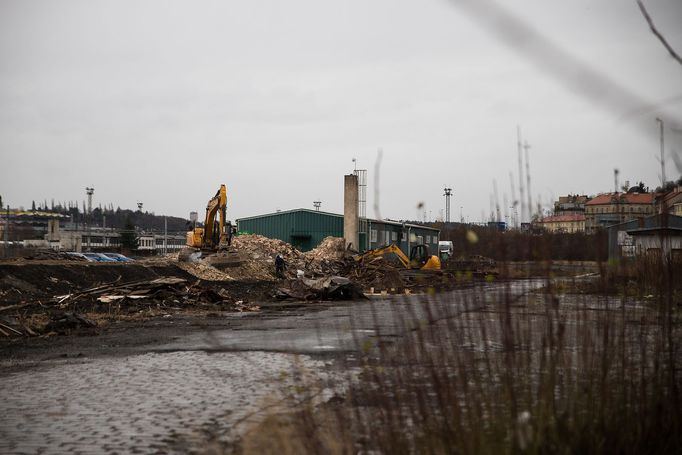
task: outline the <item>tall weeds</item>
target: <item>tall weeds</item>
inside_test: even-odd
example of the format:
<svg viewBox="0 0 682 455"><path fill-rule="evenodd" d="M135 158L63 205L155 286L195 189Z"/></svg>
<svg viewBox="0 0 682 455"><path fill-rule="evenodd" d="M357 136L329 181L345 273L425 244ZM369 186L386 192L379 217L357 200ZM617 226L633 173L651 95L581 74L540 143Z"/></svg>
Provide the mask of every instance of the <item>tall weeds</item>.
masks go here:
<svg viewBox="0 0 682 455"><path fill-rule="evenodd" d="M359 341L358 349L363 352L360 378L352 385L343 404L326 407L326 426L314 425L316 410L297 420L306 425L308 438L312 427L344 440L329 452L400 453L676 453L682 446L682 411L680 399L681 336L680 301L673 288L671 264L660 263L658 269L668 277L657 280L656 297L644 302L636 297L597 294L581 295L560 291L575 287L573 282L558 288L547 278L543 290L521 289L517 281L498 286L494 292L484 285L474 291L422 297L418 303L412 300L398 304L392 313L376 311L376 343L371 347ZM380 319L388 317L407 335L397 341L387 342L380 332Z"/></svg>

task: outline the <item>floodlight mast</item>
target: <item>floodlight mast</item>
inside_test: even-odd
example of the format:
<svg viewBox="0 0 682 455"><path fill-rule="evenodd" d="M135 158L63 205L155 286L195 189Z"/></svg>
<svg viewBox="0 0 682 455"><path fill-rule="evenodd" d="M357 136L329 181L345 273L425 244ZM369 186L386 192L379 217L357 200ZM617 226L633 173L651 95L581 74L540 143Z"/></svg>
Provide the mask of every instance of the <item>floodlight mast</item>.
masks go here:
<svg viewBox="0 0 682 455"><path fill-rule="evenodd" d="M91 250L91 236L90 234L92 206L92 197L94 193L94 187L87 187L85 188L88 198L88 203L87 212L85 215L86 222L87 240L87 251L90 252Z"/></svg>
<svg viewBox="0 0 682 455"><path fill-rule="evenodd" d="M444 190L444 195L446 199L446 222L449 223L450 221L450 200L452 193L452 188L445 187Z"/></svg>

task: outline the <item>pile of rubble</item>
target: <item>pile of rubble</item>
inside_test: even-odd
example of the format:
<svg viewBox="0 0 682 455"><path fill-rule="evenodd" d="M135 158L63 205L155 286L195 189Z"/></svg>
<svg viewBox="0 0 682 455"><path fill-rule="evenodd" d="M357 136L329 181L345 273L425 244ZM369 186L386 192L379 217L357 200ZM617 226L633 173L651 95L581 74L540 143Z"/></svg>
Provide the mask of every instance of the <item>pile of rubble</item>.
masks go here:
<svg viewBox="0 0 682 455"><path fill-rule="evenodd" d="M244 260L241 266L226 272L235 279L276 279L274 261L278 254L282 256L286 264L287 277L294 277L298 275L298 270L302 271L308 276L315 277L341 274L347 268L345 264L347 256L343 247L344 243L342 238L328 237L324 239L318 247L310 251L302 253L290 244L281 240L268 238L260 235L240 235L234 239L232 243Z"/></svg>
<svg viewBox="0 0 682 455"><path fill-rule="evenodd" d="M348 254L344 247L344 242L343 238L329 236L323 239L321 243L317 247L310 251L303 253L302 254L305 259L311 261L324 261L343 260Z"/></svg>
<svg viewBox="0 0 682 455"><path fill-rule="evenodd" d="M336 276L329 276L316 279L309 279L302 277L288 281L285 285L278 288L275 297L281 300L289 299L302 300L354 300L366 298L361 288L355 283L346 277Z"/></svg>
<svg viewBox="0 0 682 455"><path fill-rule="evenodd" d="M35 251L31 251L23 256L15 259L22 260L33 260L46 261L50 260L67 261L87 261L87 259L81 256L79 256L49 249L36 249Z"/></svg>
<svg viewBox="0 0 682 455"><path fill-rule="evenodd" d="M197 278L208 281L230 281L235 279L233 276L206 263L201 261L197 261L195 262L178 262L178 267L184 270Z"/></svg>
<svg viewBox="0 0 682 455"><path fill-rule="evenodd" d="M384 258L377 258L369 263L357 264L350 253L345 250L343 238L327 237L312 251L300 252L290 244L278 239L273 239L259 235L251 234L238 236L233 240L232 245L244 261L237 267L220 270L202 261L178 263L179 267L200 279L210 281L229 281L233 280L256 281L276 281L274 260L278 254L282 255L286 264L285 277L288 281L279 287L275 295L279 298L298 298L305 300L334 298L346 294L324 291L305 284L304 280L324 279L346 277L368 290L373 288L377 291L401 292L409 286L400 274L405 272Z"/></svg>
<svg viewBox="0 0 682 455"><path fill-rule="evenodd" d="M269 279L274 279L274 259L278 254L282 256L289 267L299 268L302 260L302 253L295 248L290 244L281 240L268 238L260 235L251 234L249 235L242 235L235 237L232 243L244 260L244 263L238 268L247 270L253 274L255 279L262 279L266 277Z"/></svg>
<svg viewBox="0 0 682 455"><path fill-rule="evenodd" d="M141 304L172 307L194 305L220 305L222 309L236 311L258 311L258 307L254 305L246 305L241 301L235 302L223 288L216 291L209 287L201 285L199 281L191 283L182 278L169 276L150 280L145 280L123 283L113 283L95 287L71 294L55 297L54 302L61 308L75 304L80 300L95 300L101 304L133 305L137 307Z"/></svg>
<svg viewBox="0 0 682 455"><path fill-rule="evenodd" d="M401 293L410 286L404 278L404 267L393 262L389 261L382 257L378 257L354 267L350 271L349 276L363 285L364 288L374 292L385 291L392 293Z"/></svg>
<svg viewBox="0 0 682 455"><path fill-rule="evenodd" d="M49 302L30 301L0 307L0 336L10 337L23 336L34 336L51 333L65 334L77 329L92 328L98 326L89 317L97 318L101 315L118 317L122 315L156 314L187 309L214 310L236 312L260 311L260 306L235 298L233 294L221 287L216 289L203 283L199 280L192 282L176 276L163 276L158 278L125 282L119 280L66 294L54 296ZM88 318L78 313L87 312Z"/></svg>

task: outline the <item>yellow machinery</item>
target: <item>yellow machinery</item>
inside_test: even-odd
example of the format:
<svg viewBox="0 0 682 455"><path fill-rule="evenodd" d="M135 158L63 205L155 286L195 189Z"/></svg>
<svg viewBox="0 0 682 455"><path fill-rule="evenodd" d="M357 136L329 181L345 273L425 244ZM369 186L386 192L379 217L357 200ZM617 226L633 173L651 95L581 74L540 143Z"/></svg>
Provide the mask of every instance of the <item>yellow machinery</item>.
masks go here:
<svg viewBox="0 0 682 455"><path fill-rule="evenodd" d="M197 248L208 251L213 251L218 249L220 245L230 243L229 240L233 232L226 232L226 219L227 193L225 184L221 184L220 188L212 199L208 203L204 223L204 227L196 227L191 231L187 232L186 243L187 247ZM220 218L216 221L216 215Z"/></svg>
<svg viewBox="0 0 682 455"><path fill-rule="evenodd" d="M227 192L225 184L221 184L220 188L208 203L203 227L194 227L192 231L187 232L186 241L187 249L178 256L183 261L188 260L198 249L203 254L208 252L207 261L215 266L231 267L239 265L243 262L238 254L230 247L233 230L231 224L226 220Z"/></svg>
<svg viewBox="0 0 682 455"><path fill-rule="evenodd" d="M407 269L428 270L441 270L441 260L436 256L429 254L429 250L427 245L416 245L411 248L409 259L396 244L392 244L387 246L371 250L359 255L355 256L355 260L359 262L367 261L375 258L384 256L386 254L394 254Z"/></svg>

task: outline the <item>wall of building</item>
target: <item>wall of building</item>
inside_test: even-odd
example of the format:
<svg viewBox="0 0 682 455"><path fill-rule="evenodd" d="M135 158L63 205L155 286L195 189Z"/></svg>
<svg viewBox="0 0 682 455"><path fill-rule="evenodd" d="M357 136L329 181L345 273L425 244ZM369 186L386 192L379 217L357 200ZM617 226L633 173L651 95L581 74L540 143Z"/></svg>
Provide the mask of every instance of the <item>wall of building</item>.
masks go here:
<svg viewBox="0 0 682 455"><path fill-rule="evenodd" d="M327 236L342 237L344 233L344 217L341 215L304 209L297 209L241 219L237 220L238 231L242 232L258 234L271 238L276 238L292 244L302 251L307 251L315 247ZM439 230L416 225L403 225L398 222L367 220L368 226L369 250L393 243L398 244L407 255L411 246L417 244L427 244L430 250L436 254L439 235ZM361 248L362 252L367 248Z"/></svg>
<svg viewBox="0 0 682 455"><path fill-rule="evenodd" d="M592 205L588 204L585 208L585 215L586 219L585 228L588 233L592 233L597 229L624 222L635 219L640 219L653 214L655 209L653 204L641 204L621 203L599 204Z"/></svg>
<svg viewBox="0 0 682 455"><path fill-rule="evenodd" d="M579 221L573 221L543 222L542 225L547 231L552 232L562 232L569 233L584 232L585 228L585 220Z"/></svg>
<svg viewBox="0 0 682 455"><path fill-rule="evenodd" d="M677 235L663 236L656 234L650 235L638 235L634 236L635 255L663 255L663 257L670 257L671 255L677 259L680 258L682 250L682 236Z"/></svg>
<svg viewBox="0 0 682 455"><path fill-rule="evenodd" d="M632 231L638 229L649 229L661 227L661 226L682 229L682 217L670 215L664 219L659 215L654 215L641 219L631 220L626 222L611 226L607 228L608 236L608 250L609 260L617 260L634 256L640 252L642 247L641 245L639 251L636 246L636 236L628 234L628 231Z"/></svg>
<svg viewBox="0 0 682 455"><path fill-rule="evenodd" d="M297 209L241 219L236 220L238 231L262 235L271 238L276 238L292 244L303 252L315 248L326 236L343 237L344 227L344 219L342 215L304 209Z"/></svg>
<svg viewBox="0 0 682 455"><path fill-rule="evenodd" d="M403 225L399 223L395 223L373 220L368 220L369 236L369 249L379 248L394 243L399 246L404 253L409 256L410 247L419 244L426 244L433 255L437 255L437 249L440 231L416 225Z"/></svg>

